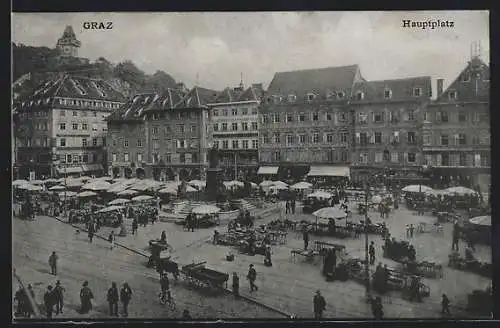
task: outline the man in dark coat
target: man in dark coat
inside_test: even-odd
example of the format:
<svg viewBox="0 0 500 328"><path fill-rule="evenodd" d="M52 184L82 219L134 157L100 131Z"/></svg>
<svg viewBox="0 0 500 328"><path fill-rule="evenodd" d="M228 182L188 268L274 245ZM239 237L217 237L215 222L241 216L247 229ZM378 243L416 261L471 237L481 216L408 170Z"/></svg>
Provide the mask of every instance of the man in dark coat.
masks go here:
<svg viewBox="0 0 500 328"><path fill-rule="evenodd" d="M124 316L128 316L128 306L131 299L132 293L131 289L128 284L129 283L124 283L120 292L120 299L122 303L123 307L123 312Z"/></svg>
<svg viewBox="0 0 500 328"><path fill-rule="evenodd" d="M63 313L64 299L64 295L65 289L61 284L59 280L57 280L56 285L54 289L54 297L56 308L56 315L60 313Z"/></svg>
<svg viewBox="0 0 500 328"><path fill-rule="evenodd" d="M51 319L52 317L53 310L54 304L54 296L53 289L51 285L49 285L44 295L44 304L47 318Z"/></svg>
<svg viewBox="0 0 500 328"><path fill-rule="evenodd" d="M107 293L107 301L109 306L109 310L110 316L118 316L118 306L119 296L117 287L115 282L112 282L112 286L109 289Z"/></svg>
<svg viewBox="0 0 500 328"><path fill-rule="evenodd" d="M313 299L314 311L315 319L321 319L324 311L326 308L326 302L324 298L321 294L319 290L317 290L316 294Z"/></svg>
<svg viewBox="0 0 500 328"><path fill-rule="evenodd" d="M92 308L92 304L91 301L94 297L92 292L88 286L88 281L85 281L82 286L80 293L81 307L80 312L81 314L85 314L89 312Z"/></svg>
<svg viewBox="0 0 500 328"><path fill-rule="evenodd" d="M51 269L51 274L53 275L57 275L57 264L58 256L57 256L55 251L54 250L49 258L49 265Z"/></svg>
<svg viewBox="0 0 500 328"><path fill-rule="evenodd" d="M25 290L21 287L19 287L15 294L14 300L17 301L17 306L15 314L17 316L26 316L27 310L26 311L27 305L27 296Z"/></svg>
<svg viewBox="0 0 500 328"><path fill-rule="evenodd" d="M452 238L452 251L459 251L459 239L460 235L459 226L457 221L455 221L453 225Z"/></svg>
<svg viewBox="0 0 500 328"><path fill-rule="evenodd" d="M170 301L168 293L169 293L169 289L170 285L168 277L166 272L162 272L160 275L160 279L161 295L160 300L161 298L161 302L166 303L164 302Z"/></svg>
<svg viewBox="0 0 500 328"><path fill-rule="evenodd" d="M88 231L89 242L92 243L94 234L94 226L95 226L92 222L89 224Z"/></svg>
<svg viewBox="0 0 500 328"><path fill-rule="evenodd" d="M238 298L239 296L239 278L236 272L233 272L232 279L232 284L233 294L235 298Z"/></svg>
<svg viewBox="0 0 500 328"><path fill-rule="evenodd" d="M132 224L132 234L134 235L138 229L138 225L137 218L134 218Z"/></svg>
<svg viewBox="0 0 500 328"><path fill-rule="evenodd" d="M258 288L255 284L255 282L257 274L255 269L254 268L253 264L250 264L249 266L249 270L247 276L248 281L249 280L250 286L250 290L252 293L255 289L256 292L258 289Z"/></svg>
<svg viewBox="0 0 500 328"><path fill-rule="evenodd" d="M384 313L383 312L383 307L382 302L380 297L376 297L376 298L372 300L371 304L372 312L373 315L376 320L382 320L383 318Z"/></svg>
<svg viewBox="0 0 500 328"><path fill-rule="evenodd" d="M375 250L374 243L372 240L369 247L369 254L370 260L369 258L370 265L373 265L375 261Z"/></svg>
<svg viewBox="0 0 500 328"><path fill-rule="evenodd" d="M309 241L309 233L307 228L308 227L304 228L303 235L304 246L304 250L307 250Z"/></svg>

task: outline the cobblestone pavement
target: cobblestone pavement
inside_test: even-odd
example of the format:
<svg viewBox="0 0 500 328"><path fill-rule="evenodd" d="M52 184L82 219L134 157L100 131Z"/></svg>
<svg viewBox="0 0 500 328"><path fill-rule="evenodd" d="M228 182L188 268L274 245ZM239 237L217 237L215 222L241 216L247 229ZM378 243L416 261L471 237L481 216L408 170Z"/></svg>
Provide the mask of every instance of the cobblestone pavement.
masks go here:
<svg viewBox="0 0 500 328"><path fill-rule="evenodd" d="M273 247L273 267L264 267L262 255L250 256L240 254L228 247L214 245L210 242L214 229L225 230L224 226L208 229L200 229L190 233L174 223L159 222L140 228L138 234L119 237L116 241L129 247L145 251L149 240L159 238L162 230L166 230L169 244L173 247L172 257L181 264L206 261L209 268L228 273L237 272L240 276L241 294L290 314L310 318L312 314L312 297L317 289L321 290L328 304L324 317L335 318L356 318L371 317L370 306L364 302L365 291L363 286L355 282L326 282L320 273L321 265L318 260L310 264L299 257L292 260L290 250L303 247L301 233L290 232L287 244ZM393 237L400 239L409 239L416 248L418 261L427 260L444 264L444 279L424 279L432 294L421 303L411 303L402 299L398 291L382 297L386 317L405 318L440 317L440 298L442 293L447 293L452 303L452 311L455 316L466 316L464 311L467 294L476 289L483 289L491 280L472 274L447 268L447 258L451 248L451 224L445 224L443 234L433 233L417 234L412 238L407 238L405 228L406 224L423 222L432 223L435 219L428 216L418 216L404 208L400 208L385 220ZM94 245L88 245L86 234L74 237L74 231L65 229L67 236L59 235L51 230L55 241L46 240L42 246L43 236L39 231L40 247L46 249L41 253L48 258L50 248L57 244L62 248L81 249L73 257L87 260L101 267L90 274L98 281L101 273L112 276L119 282L129 276L139 280L141 292L153 299L148 306L139 306L132 315L147 317L161 316L166 311L155 304L154 293L158 285L154 272L144 266L145 259L120 249L109 251L106 241L99 241ZM276 317L274 313L230 300L224 302L220 298L208 298L186 288L183 283L179 283L175 292L181 292L200 302L199 309L202 316L208 314L247 317ZM345 245L348 256L364 258L364 237L343 239L310 236L310 245L317 239ZM255 265L258 275L257 283L260 288L257 292L249 293L249 287L245 277L250 263ZM395 262L382 258L382 237L370 235L376 246L377 261L395 267ZM475 255L483 261L491 261L491 249L479 246ZM74 264L82 277L78 282L84 278L88 269L88 262ZM291 220L313 219L312 215L298 214L288 216ZM235 261L229 262L224 259L230 250L236 254ZM90 247L100 255L107 254L103 257L92 261ZM376 212L371 212L370 216L373 222L382 221ZM44 268L47 262L43 255L41 259L34 262ZM277 218L278 213L263 218L262 223ZM24 241L14 245L14 250L23 249ZM106 237L111 229L103 228L99 233ZM60 246L76 242L67 240L78 239L78 246ZM105 282L99 282L101 291L111 279ZM51 225L66 226L54 219ZM23 236L29 236L35 228L30 228ZM351 220L355 221L361 218L355 214ZM19 221L24 225L30 225L34 223ZM222 304L231 304L228 309ZM79 252L86 255L80 258ZM240 307L249 307L239 311ZM80 287L75 285L75 292Z"/></svg>
<svg viewBox="0 0 500 328"><path fill-rule="evenodd" d="M145 267L146 258L119 247L111 249L106 241L95 239L91 245L85 233L75 234L76 229L51 218L42 216L33 221L23 221L13 217L13 267L24 282L33 284L38 304L42 303L45 290L49 284L54 285L58 279L66 289L64 314L57 316L65 318L85 317L90 318L99 318L108 316L106 292L113 280L121 285L125 280L131 285L133 295L129 310L129 317L156 318L165 318L180 317L182 310L188 308L194 318L208 318L212 319L245 317L254 318L266 318L281 317L274 312L243 300L236 300L230 295L215 295L202 291L192 289L182 282L173 285L172 290L177 306L175 311L160 305L157 298L159 291L158 275L151 269ZM89 281L89 285L94 294L94 308L89 314L83 315L79 314L79 291L84 280ZM59 255L58 276L51 276L47 259L53 250ZM13 293L19 287L14 282Z"/></svg>

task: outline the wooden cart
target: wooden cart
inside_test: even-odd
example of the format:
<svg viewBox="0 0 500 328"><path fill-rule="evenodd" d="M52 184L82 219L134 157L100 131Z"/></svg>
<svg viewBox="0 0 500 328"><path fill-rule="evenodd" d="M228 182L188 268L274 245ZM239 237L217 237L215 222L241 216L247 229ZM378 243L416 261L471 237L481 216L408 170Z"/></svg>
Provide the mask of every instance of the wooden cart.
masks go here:
<svg viewBox="0 0 500 328"><path fill-rule="evenodd" d="M184 278L189 284L198 288L209 288L213 290L223 291L225 286L227 289L227 282L229 278L228 274L217 271L211 269L205 268L205 261L200 263L192 264L183 266L181 272L183 274Z"/></svg>

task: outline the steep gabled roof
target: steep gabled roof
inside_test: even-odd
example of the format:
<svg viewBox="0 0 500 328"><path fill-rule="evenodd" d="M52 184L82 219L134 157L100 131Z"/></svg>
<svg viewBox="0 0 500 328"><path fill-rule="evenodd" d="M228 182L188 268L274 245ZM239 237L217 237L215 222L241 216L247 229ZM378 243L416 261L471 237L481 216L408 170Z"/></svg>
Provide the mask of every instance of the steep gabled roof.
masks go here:
<svg viewBox="0 0 500 328"><path fill-rule="evenodd" d="M108 116L107 121L128 120L142 120L145 113L152 111L159 111L177 109L202 108L216 95L216 91L200 87L195 87L186 93L181 89L168 89L162 93L144 93L135 95L121 107Z"/></svg>
<svg viewBox="0 0 500 328"><path fill-rule="evenodd" d="M418 99L430 99L431 95L431 77L427 76L422 77L416 77L397 79L374 81L367 81L355 83L353 88L352 103L375 102L407 101L414 101ZM419 97L413 96L413 91L416 87L421 89L421 93ZM358 100L357 97L358 92L363 92L363 100ZM390 89L390 98L385 98L385 91Z"/></svg>
<svg viewBox="0 0 500 328"><path fill-rule="evenodd" d="M490 68L480 58L476 57L468 62L466 66L457 77L442 94L437 96L437 102L462 102L485 101L489 101L490 93ZM458 97L454 100L449 97L450 91L455 91ZM469 77L468 81L463 81L463 77Z"/></svg>
<svg viewBox="0 0 500 328"><path fill-rule="evenodd" d="M289 95L295 95L298 101L306 99L307 93L313 93L317 95L324 96L326 92L331 91L336 92L341 91L346 94L346 98L350 97L352 86L356 82L356 78L359 74L359 69L358 65L349 65L351 66L332 67L317 69L310 69L275 73L274 77L269 86L267 93L269 96L278 95L286 97Z"/></svg>
<svg viewBox="0 0 500 328"><path fill-rule="evenodd" d="M25 96L23 100L36 100L57 97L74 98L111 101L121 102L125 100L124 96L113 88L109 83L102 79L96 79L66 74L58 78L50 79L43 81L34 89L35 91Z"/></svg>

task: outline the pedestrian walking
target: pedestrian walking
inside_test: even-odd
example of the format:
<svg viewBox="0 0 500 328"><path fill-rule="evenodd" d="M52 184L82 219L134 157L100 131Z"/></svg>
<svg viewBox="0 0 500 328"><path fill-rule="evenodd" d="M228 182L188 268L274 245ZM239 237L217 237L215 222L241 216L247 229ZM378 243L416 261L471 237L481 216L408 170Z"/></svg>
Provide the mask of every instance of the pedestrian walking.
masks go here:
<svg viewBox="0 0 500 328"><path fill-rule="evenodd" d="M29 318L30 316L34 314L34 310L33 306L36 305L30 301L29 296L31 297L31 301L32 299L34 303L35 301L35 294L34 292L31 284L28 284L27 289L28 290L26 294L25 292L26 299L25 300L26 307L25 308L26 311L25 316Z"/></svg>
<svg viewBox="0 0 500 328"><path fill-rule="evenodd" d="M305 227L303 233L304 249L305 250L307 250L309 241L309 233L307 227Z"/></svg>
<svg viewBox="0 0 500 328"><path fill-rule="evenodd" d="M451 315L449 307L450 303L450 301L447 296L446 294L442 294L442 299L441 304L442 308L441 313L444 314Z"/></svg>
<svg viewBox="0 0 500 328"><path fill-rule="evenodd" d="M107 293L107 300L109 307L109 312L110 316L118 316L118 306L119 296L117 287L116 282L112 282L112 284Z"/></svg>
<svg viewBox="0 0 500 328"><path fill-rule="evenodd" d="M374 241L371 241L369 248L369 254L370 260L369 258L370 265L374 265L375 259L375 252Z"/></svg>
<svg viewBox="0 0 500 328"><path fill-rule="evenodd" d="M232 279L232 284L233 294L235 298L238 298L239 296L239 278L236 272L233 272Z"/></svg>
<svg viewBox="0 0 500 328"><path fill-rule="evenodd" d="M414 229L415 229L413 225L414 224L410 224L409 228L410 238L413 238L414 233Z"/></svg>
<svg viewBox="0 0 500 328"><path fill-rule="evenodd" d="M257 274L253 264L250 264L249 266L249 270L247 276L248 281L249 280L250 286L250 290L252 293L255 289L256 292L258 289L258 288L255 284L255 282Z"/></svg>
<svg viewBox="0 0 500 328"><path fill-rule="evenodd" d="M128 284L128 283L125 282L122 287L120 293L120 299L122 303L123 307L123 314L124 316L128 316L128 306L131 299L132 293L132 291Z"/></svg>
<svg viewBox="0 0 500 328"><path fill-rule="evenodd" d="M91 301L94 297L92 292L88 286L88 281L86 281L82 284L82 288L80 292L81 307L80 312L81 314L85 314L89 312L92 308L92 303Z"/></svg>
<svg viewBox="0 0 500 328"><path fill-rule="evenodd" d="M406 225L406 237L409 238L410 236L410 230L409 225Z"/></svg>
<svg viewBox="0 0 500 328"><path fill-rule="evenodd" d="M132 224L132 233L134 236L137 231L138 227L138 225L137 218L134 218Z"/></svg>
<svg viewBox="0 0 500 328"><path fill-rule="evenodd" d="M51 269L51 274L53 275L57 275L57 264L58 256L57 256L55 251L53 251L49 258L49 265Z"/></svg>
<svg viewBox="0 0 500 328"><path fill-rule="evenodd" d="M90 223L89 227L88 228L88 233L89 243L92 243L94 235L94 224Z"/></svg>
<svg viewBox="0 0 500 328"><path fill-rule="evenodd" d="M56 309L56 315L60 314L58 313L63 313L64 299L64 295L65 289L61 284L59 280L57 280L56 285L54 289L54 297Z"/></svg>
<svg viewBox="0 0 500 328"><path fill-rule="evenodd" d="M290 204L288 200L287 200L285 204L285 210L286 208L285 213L286 214L288 214L290 211Z"/></svg>
<svg viewBox="0 0 500 328"><path fill-rule="evenodd" d="M170 283L166 272L162 272L160 275L160 279L161 295L160 299L162 303L166 303L168 301L172 301L170 300L169 289Z"/></svg>
<svg viewBox="0 0 500 328"><path fill-rule="evenodd" d="M323 313L326 308L326 302L324 298L321 294L319 290L318 291L317 289L316 294L313 298L313 303L315 319L317 320L322 318Z"/></svg>
<svg viewBox="0 0 500 328"><path fill-rule="evenodd" d="M47 318L51 319L52 318L54 303L54 297L53 288L50 284L47 288L47 290L44 295L44 304Z"/></svg>
<svg viewBox="0 0 500 328"><path fill-rule="evenodd" d="M459 241L460 233L459 229L458 222L456 219L453 226L452 237L452 251L459 251Z"/></svg>
<svg viewBox="0 0 500 328"><path fill-rule="evenodd" d="M114 246L115 238L114 231L111 231L111 232L108 238L108 242L110 243L110 249L113 250Z"/></svg>
<svg viewBox="0 0 500 328"><path fill-rule="evenodd" d="M377 320L382 320L384 315L382 301L380 297L376 297L375 299L372 299L371 305L373 317Z"/></svg>
<svg viewBox="0 0 500 328"><path fill-rule="evenodd" d="M294 215L296 210L296 203L295 199L292 199L291 208L293 216Z"/></svg>

